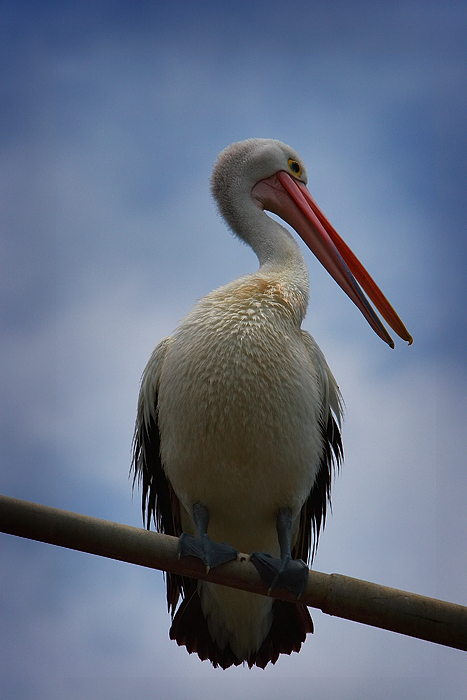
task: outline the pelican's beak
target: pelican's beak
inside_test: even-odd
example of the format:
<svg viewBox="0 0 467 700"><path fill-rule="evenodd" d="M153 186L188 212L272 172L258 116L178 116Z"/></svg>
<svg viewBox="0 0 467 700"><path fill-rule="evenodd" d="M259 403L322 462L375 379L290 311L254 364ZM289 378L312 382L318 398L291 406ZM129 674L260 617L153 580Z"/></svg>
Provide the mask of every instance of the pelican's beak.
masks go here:
<svg viewBox="0 0 467 700"><path fill-rule="evenodd" d="M258 182L252 189L252 196L263 208L276 214L293 227L313 253L360 310L376 333L393 348L394 343L370 304L362 289L397 335L411 344L413 339L395 311L369 274L322 213L314 201L305 185L284 171L279 171L273 176Z"/></svg>

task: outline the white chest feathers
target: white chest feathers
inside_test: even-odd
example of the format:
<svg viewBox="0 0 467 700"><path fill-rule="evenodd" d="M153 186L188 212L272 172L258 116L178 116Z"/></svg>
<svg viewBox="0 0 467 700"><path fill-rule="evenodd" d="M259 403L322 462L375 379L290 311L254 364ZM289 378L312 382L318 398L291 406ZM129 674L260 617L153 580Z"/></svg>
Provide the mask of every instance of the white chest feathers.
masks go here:
<svg viewBox="0 0 467 700"><path fill-rule="evenodd" d="M217 509L248 513L254 500L255 513L261 518L281 507L289 507L297 513L309 493L317 471L322 450L322 437L319 429L322 406L322 391L318 380L319 372L304 341L300 325L306 302L297 290L251 276L215 291L202 300L183 322L169 343L160 376L158 399L162 462L169 480L186 508L198 501L207 507L214 522Z"/></svg>

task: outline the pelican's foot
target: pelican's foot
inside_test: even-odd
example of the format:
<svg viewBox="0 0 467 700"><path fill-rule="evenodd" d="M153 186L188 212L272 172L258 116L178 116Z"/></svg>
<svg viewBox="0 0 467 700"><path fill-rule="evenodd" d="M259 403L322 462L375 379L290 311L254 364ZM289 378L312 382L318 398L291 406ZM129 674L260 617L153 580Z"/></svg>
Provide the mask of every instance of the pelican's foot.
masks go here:
<svg viewBox="0 0 467 700"><path fill-rule="evenodd" d="M267 553L253 552L250 557L250 559L258 571L263 581L269 588L268 593L279 587L285 587L299 598L305 591L308 579L308 568L305 562L300 559L293 559L289 554L280 559L273 557Z"/></svg>
<svg viewBox="0 0 467 700"><path fill-rule="evenodd" d="M219 565L233 560L237 558L238 551L227 543L217 543L212 541L206 533L199 537L194 537L186 533L182 533L179 539L179 543L178 554L179 558L185 556L194 556L202 560L206 567L207 573L212 568L219 566Z"/></svg>

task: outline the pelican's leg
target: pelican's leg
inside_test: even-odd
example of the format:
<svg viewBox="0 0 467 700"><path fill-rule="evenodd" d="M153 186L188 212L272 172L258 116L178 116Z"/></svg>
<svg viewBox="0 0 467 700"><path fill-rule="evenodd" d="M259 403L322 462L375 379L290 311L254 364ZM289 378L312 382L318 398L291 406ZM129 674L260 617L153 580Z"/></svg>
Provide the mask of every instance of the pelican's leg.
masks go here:
<svg viewBox="0 0 467 700"><path fill-rule="evenodd" d="M200 504L195 504L192 511L193 517L197 530L197 536L195 537L186 533L182 533L179 539L179 548L178 553L179 557L186 556L194 556L201 559L206 566L207 573L210 569L237 558L238 551L226 543L218 543L211 541L207 533L209 518L209 514L206 508Z"/></svg>
<svg viewBox="0 0 467 700"><path fill-rule="evenodd" d="M305 590L308 579L308 567L302 559L293 559L291 555L291 538L292 516L291 510L287 508L279 511L276 522L281 558L277 559L266 553L255 552L251 554L250 559L269 588L269 592L278 587L283 586L299 597Z"/></svg>

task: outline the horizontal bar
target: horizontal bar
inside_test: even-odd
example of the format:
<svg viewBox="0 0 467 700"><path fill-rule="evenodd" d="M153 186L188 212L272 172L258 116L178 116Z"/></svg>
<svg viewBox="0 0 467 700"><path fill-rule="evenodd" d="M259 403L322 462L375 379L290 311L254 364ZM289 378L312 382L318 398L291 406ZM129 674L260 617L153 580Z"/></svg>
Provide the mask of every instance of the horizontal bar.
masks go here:
<svg viewBox="0 0 467 700"><path fill-rule="evenodd" d="M178 559L178 539L170 536L0 495L0 531L10 534L122 561L209 581L265 595L267 590L247 554L240 554L237 560L213 569L207 574L201 561L191 557ZM325 613L444 645L467 651L467 607L337 574L326 574L310 570L307 588L299 602L320 609ZM285 589L277 589L271 594L275 597L296 602L296 597Z"/></svg>

